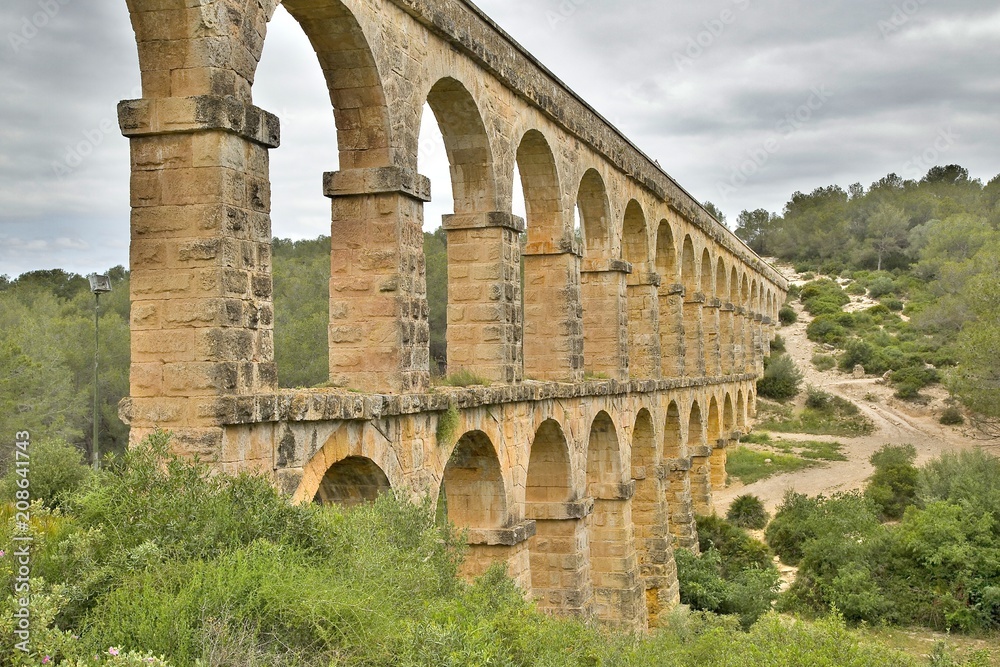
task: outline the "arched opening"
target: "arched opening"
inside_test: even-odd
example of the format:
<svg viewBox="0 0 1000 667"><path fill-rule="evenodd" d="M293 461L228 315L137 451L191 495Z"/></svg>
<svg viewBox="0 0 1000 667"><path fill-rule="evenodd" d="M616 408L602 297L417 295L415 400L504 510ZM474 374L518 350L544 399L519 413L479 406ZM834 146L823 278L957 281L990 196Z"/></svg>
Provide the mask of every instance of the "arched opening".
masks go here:
<svg viewBox="0 0 1000 667"><path fill-rule="evenodd" d="M667 408L663 438L663 456L665 461L669 461L684 458L682 429L679 409L676 401L671 401Z"/></svg>
<svg viewBox="0 0 1000 667"><path fill-rule="evenodd" d="M683 326L684 330L684 374L688 377L701 377L704 373L704 361L702 331L702 323L704 295L699 291L700 285L698 281L695 250L691 236L686 235L683 243L681 268L682 280L685 290Z"/></svg>
<svg viewBox="0 0 1000 667"><path fill-rule="evenodd" d="M584 257L588 260L606 260L612 258L612 249L610 227L610 209L605 184L599 173L591 168L584 175L580 183L577 199L577 205L580 216L584 246Z"/></svg>
<svg viewBox="0 0 1000 667"><path fill-rule="evenodd" d="M649 410L643 409L638 413L632 432L632 475L636 488L632 503L632 514L635 526L635 535L639 568L643 578L646 598L647 613L652 626L667 601L661 598L669 586L667 582L667 564L672 552L669 546L668 508L665 496L665 487L657 470L659 463L653 421Z"/></svg>
<svg viewBox="0 0 1000 667"><path fill-rule="evenodd" d="M700 290L708 300L714 297L712 262L709 250L705 248L702 254L700 273Z"/></svg>
<svg viewBox="0 0 1000 667"><path fill-rule="evenodd" d="M298 22L280 5L268 26L268 34L256 73L253 94L255 104L276 114L281 122L281 147L269 152L270 198L273 241L271 251L274 357L280 387L311 387L330 381L329 339L331 220L330 202L321 188L323 172L335 170L339 161L337 135L324 73L317 61L317 55ZM287 100L296 100L296 107L286 108Z"/></svg>
<svg viewBox="0 0 1000 667"><path fill-rule="evenodd" d="M726 465L727 461L727 452L726 448L728 436L724 435L722 422L720 418L720 412L717 399L713 397L710 403L708 422L708 444L712 449L710 457L711 479L711 489L718 489L725 488L727 481Z"/></svg>
<svg viewBox="0 0 1000 667"><path fill-rule="evenodd" d="M659 377L661 373L660 342L658 333L659 319L658 289L651 279L650 255L646 221L641 205L635 200L631 200L626 208L623 224L623 249L626 261L632 263L632 273L628 278L627 297L628 311L629 373L631 377L648 378Z"/></svg>
<svg viewBox="0 0 1000 667"><path fill-rule="evenodd" d="M689 417L687 437L688 450L691 455L691 492L693 509L696 515L708 515L712 513L711 473L711 465L710 461L711 451L707 438L706 424L699 404L696 400L692 405Z"/></svg>
<svg viewBox="0 0 1000 667"><path fill-rule="evenodd" d="M532 592L540 609L559 614L583 614L589 608L592 594L589 579L589 563L586 548L586 527L581 504L570 502L574 499L568 445L561 426L554 420L548 419L538 428L531 444L526 486L526 517L535 520L536 532L529 542L531 581Z"/></svg>
<svg viewBox="0 0 1000 667"><path fill-rule="evenodd" d="M586 477L588 495L594 498L594 511L590 518L589 558L595 599L596 615L599 619L610 622L632 621L637 619L623 619L623 610L632 610L645 616L642 587L639 577L632 518L630 493L623 483L620 444L616 427L608 414L602 410L591 425L588 442Z"/></svg>
<svg viewBox="0 0 1000 667"><path fill-rule="evenodd" d="M734 347L733 343L734 317L730 295L731 287L725 258L721 256L717 259L716 274L716 295L720 301L719 322L719 369L721 374L728 375L733 372L734 362Z"/></svg>
<svg viewBox="0 0 1000 667"><path fill-rule="evenodd" d="M647 264L649 260L649 249L645 217L641 205L634 199L629 201L625 211L623 225L623 249L624 259L633 264L634 270L639 271L648 270Z"/></svg>
<svg viewBox="0 0 1000 667"><path fill-rule="evenodd" d="M660 221L657 231L656 244L656 268L661 281L658 291L660 346L662 376L668 378L677 377L683 374L683 297L675 290L679 280L677 253L672 228L666 219Z"/></svg>
<svg viewBox="0 0 1000 667"><path fill-rule="evenodd" d="M707 427L707 442L710 447L715 447L722 434L718 402L716 398L712 397L709 408Z"/></svg>
<svg viewBox="0 0 1000 667"><path fill-rule="evenodd" d="M570 239L567 232L562 204L562 192L553 155L548 142L539 130L530 130L523 137L516 153L517 173L523 193L527 226L526 242L522 256L523 338L524 373L526 377L541 380L572 380L574 368L579 372L580 363L579 336L574 340L573 332L580 326L576 304L567 298L567 292L576 285L577 258L568 249Z"/></svg>
<svg viewBox="0 0 1000 667"><path fill-rule="evenodd" d="M336 504L347 507L374 502L380 495L391 492L391 487L387 476L377 464L365 457L352 456L339 461L328 469L312 501L319 504Z"/></svg>
<svg viewBox="0 0 1000 667"><path fill-rule="evenodd" d="M711 255L707 247L702 252L700 272L701 280L701 290L707 300L702 313L703 326L702 341L704 355L703 364L705 375L719 375L721 366L720 360L719 319L719 310L715 306L715 297L716 287L713 282L715 277Z"/></svg>
<svg viewBox="0 0 1000 667"><path fill-rule="evenodd" d="M591 169L584 174L578 190L577 203L581 218L584 247L584 258L581 270L581 293L583 324L583 365L585 378L607 378L622 379L627 365L626 350L622 349L620 333L623 318L628 317L622 297L623 277L621 273L612 271L613 249L611 234L610 207L604 182L597 170Z"/></svg>
<svg viewBox="0 0 1000 667"><path fill-rule="evenodd" d="M733 433L737 431L737 426L735 412L732 395L727 392L724 399L723 414L723 437L728 440L732 439Z"/></svg>
<svg viewBox="0 0 1000 667"><path fill-rule="evenodd" d="M506 497L500 464L489 436L479 430L464 434L459 440L446 466L439 496L439 503L443 502L447 519L460 528L487 529L503 527L507 516Z"/></svg>
<svg viewBox="0 0 1000 667"><path fill-rule="evenodd" d="M748 426L748 414L747 410L746 397L743 390L741 388L738 392L736 402L736 426L739 431L745 433L749 431Z"/></svg>
<svg viewBox="0 0 1000 667"><path fill-rule="evenodd" d="M703 448L706 444L706 438L705 425L703 421L702 412L700 407L698 401L694 401L689 414L687 434L687 445L689 451L696 448Z"/></svg>

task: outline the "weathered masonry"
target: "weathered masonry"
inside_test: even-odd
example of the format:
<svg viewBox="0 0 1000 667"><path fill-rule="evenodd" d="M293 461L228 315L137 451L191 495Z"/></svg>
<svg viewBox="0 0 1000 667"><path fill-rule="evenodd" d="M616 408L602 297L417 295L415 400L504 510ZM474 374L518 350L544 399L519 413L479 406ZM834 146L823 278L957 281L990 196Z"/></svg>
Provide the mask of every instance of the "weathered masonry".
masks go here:
<svg viewBox="0 0 1000 667"><path fill-rule="evenodd" d="M179 451L215 458L224 470L261 471L300 501L358 503L388 491L445 502L449 518L469 531L468 575L500 560L544 609L642 627L678 601L673 547L697 548L693 515L712 510L712 488L724 483L725 446L746 429L755 409L755 385L787 285L669 177L470 3L463 0L288 0L283 4L305 31L324 71L337 126L340 170L325 175L323 193L332 200L329 360L332 390L279 391L274 360L268 153L279 145L279 119L252 104L252 82L276 0L127 0L138 45L144 98L120 103L121 130L131 139L132 396L121 407L136 440L157 426L173 430ZM440 124L451 168L454 214L445 217L449 265L448 366L489 379L489 388L431 389L422 229L431 183L417 172L418 132L421 121ZM515 164L525 193L527 221L511 215ZM420 117L426 101L435 118ZM519 271L524 233L524 281Z"/></svg>

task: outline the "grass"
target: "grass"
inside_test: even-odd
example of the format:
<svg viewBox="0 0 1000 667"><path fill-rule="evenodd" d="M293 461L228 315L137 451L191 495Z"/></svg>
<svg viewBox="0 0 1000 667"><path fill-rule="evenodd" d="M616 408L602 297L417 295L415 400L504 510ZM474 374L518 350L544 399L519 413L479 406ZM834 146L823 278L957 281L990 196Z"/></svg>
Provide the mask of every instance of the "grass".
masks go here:
<svg viewBox="0 0 1000 667"><path fill-rule="evenodd" d="M768 478L774 475L802 470L819 464L815 461L808 460L796 455L767 452L743 446L729 452L726 467L729 476L738 479L746 485Z"/></svg>
<svg viewBox="0 0 1000 667"><path fill-rule="evenodd" d="M874 432L875 427L873 422L861 413L855 405L839 397L832 397L830 405L822 409L807 407L800 411L796 411L791 407L765 401L759 401L759 409L760 421L756 428L768 431L786 433L799 433L817 435L827 435L839 437L858 437L868 435Z"/></svg>
<svg viewBox="0 0 1000 667"><path fill-rule="evenodd" d="M1000 667L1000 654L995 651L1000 642L1000 636L978 638L956 634L945 634L922 628L879 627L870 629L862 628L857 631L860 635L919 659L925 659L929 656L934 656L942 651L953 658L968 660L978 651L989 650L992 656L981 663L984 666ZM932 660L932 665L939 663Z"/></svg>
<svg viewBox="0 0 1000 667"><path fill-rule="evenodd" d="M490 381L466 369L461 369L443 378L438 379L435 383L439 386L459 387L480 386L490 386Z"/></svg>

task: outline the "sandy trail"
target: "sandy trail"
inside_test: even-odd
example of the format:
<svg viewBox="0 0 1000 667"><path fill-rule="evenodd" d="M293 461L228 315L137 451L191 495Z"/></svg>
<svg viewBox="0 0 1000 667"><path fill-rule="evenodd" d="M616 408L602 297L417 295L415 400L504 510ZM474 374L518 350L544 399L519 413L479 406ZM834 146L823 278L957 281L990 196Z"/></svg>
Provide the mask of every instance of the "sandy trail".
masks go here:
<svg viewBox="0 0 1000 667"><path fill-rule="evenodd" d="M852 438L791 434L776 434L780 439L834 441L844 444L842 451L848 461L827 463L822 466L775 476L746 486L734 479L727 488L714 492L715 509L723 515L733 499L745 493L752 493L760 497L772 513L788 489L810 495L825 494L862 488L873 470L867 459L884 444L912 444L918 452L918 465L947 452L973 447L1000 448L1000 441L984 439L970 427L952 427L940 425L938 419L945 406L946 391L938 385L922 391L930 400L924 405L904 402L893 397L893 390L873 377L859 379L836 370L821 372L816 370L811 363L812 356L823 349L806 338L806 328L811 318L797 301L794 305L799 314L798 323L779 329L788 351L804 374L804 382L851 401L866 415L874 421L876 428L872 435ZM791 267L775 264L776 268L791 282L802 284ZM866 306L862 299L854 296L854 309Z"/></svg>

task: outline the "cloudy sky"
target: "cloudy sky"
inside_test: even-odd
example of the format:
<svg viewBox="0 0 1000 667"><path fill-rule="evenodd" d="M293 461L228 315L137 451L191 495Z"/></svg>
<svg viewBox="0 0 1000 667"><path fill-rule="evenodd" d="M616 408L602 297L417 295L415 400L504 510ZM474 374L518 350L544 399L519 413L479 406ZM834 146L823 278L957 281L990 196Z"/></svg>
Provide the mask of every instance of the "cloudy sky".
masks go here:
<svg viewBox="0 0 1000 667"><path fill-rule="evenodd" d="M670 0L480 0L478 4L516 39L653 158L698 199L716 202L732 223L743 208L780 211L792 193L830 184L870 183L890 172L917 179L933 164L959 163L985 182L1000 173L1000 6L993 0ZM0 12L3 42L0 48L0 274L15 276L27 270L58 267L84 273L128 262L128 145L117 129L115 110L118 100L139 96L137 58L124 0L4 0ZM319 67L297 25L282 10L273 22L254 90L255 103L281 117L283 146L272 154L275 235L307 239L329 231L329 205L321 194L320 172L337 169L335 130ZM450 208L443 145L430 123L424 123L420 170L432 179L436 199L425 212L430 230Z"/></svg>

